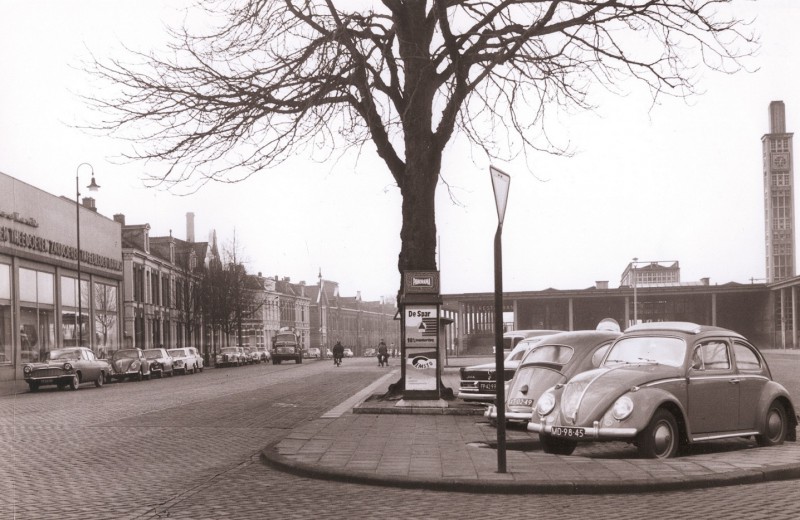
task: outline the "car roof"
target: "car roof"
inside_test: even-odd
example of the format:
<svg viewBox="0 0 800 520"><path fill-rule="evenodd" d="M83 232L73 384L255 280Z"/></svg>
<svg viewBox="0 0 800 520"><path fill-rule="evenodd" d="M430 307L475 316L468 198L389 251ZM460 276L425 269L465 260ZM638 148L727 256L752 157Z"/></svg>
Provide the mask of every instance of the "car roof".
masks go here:
<svg viewBox="0 0 800 520"><path fill-rule="evenodd" d="M539 336L553 334L553 333L562 332L562 331L553 330L533 329L528 329L524 330L516 330L505 332L502 337L521 337L526 338Z"/></svg>
<svg viewBox="0 0 800 520"><path fill-rule="evenodd" d="M702 325L690 322L685 322L672 321L668 322L651 322L632 325L625 330L626 334L630 332L649 331L661 331L680 332L690 334L699 334L705 332L724 332L739 335L739 334L731 330L716 326Z"/></svg>

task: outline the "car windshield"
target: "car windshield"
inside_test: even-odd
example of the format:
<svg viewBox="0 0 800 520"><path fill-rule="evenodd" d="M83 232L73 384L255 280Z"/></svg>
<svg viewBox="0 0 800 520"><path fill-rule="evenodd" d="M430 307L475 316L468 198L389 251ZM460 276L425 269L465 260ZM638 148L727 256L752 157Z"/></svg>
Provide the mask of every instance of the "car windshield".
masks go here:
<svg viewBox="0 0 800 520"><path fill-rule="evenodd" d="M134 350L119 350L113 353L112 359L120 359L127 358L134 359L139 358L138 351Z"/></svg>
<svg viewBox="0 0 800 520"><path fill-rule="evenodd" d="M677 367L683 364L686 351L686 346L684 340L674 337L639 336L621 339L611 347L603 363L603 366L613 366L621 364L640 364L647 363L660 364Z"/></svg>
<svg viewBox="0 0 800 520"><path fill-rule="evenodd" d="M145 349L144 354L147 359L156 359L162 356L162 352L159 350L146 350Z"/></svg>
<svg viewBox="0 0 800 520"><path fill-rule="evenodd" d="M238 350L234 347L229 347L221 349L221 353L225 353L229 354L234 353L238 353Z"/></svg>
<svg viewBox="0 0 800 520"><path fill-rule="evenodd" d="M46 359L53 360L76 360L80 359L80 355L79 351L65 350L57 350L48 352Z"/></svg>
<svg viewBox="0 0 800 520"><path fill-rule="evenodd" d="M186 355L182 349L172 349L167 352L172 356L175 357L182 357Z"/></svg>
<svg viewBox="0 0 800 520"><path fill-rule="evenodd" d="M528 353L524 359L524 363L551 363L564 365L572 358L574 351L572 347L561 345L544 345L535 348Z"/></svg>

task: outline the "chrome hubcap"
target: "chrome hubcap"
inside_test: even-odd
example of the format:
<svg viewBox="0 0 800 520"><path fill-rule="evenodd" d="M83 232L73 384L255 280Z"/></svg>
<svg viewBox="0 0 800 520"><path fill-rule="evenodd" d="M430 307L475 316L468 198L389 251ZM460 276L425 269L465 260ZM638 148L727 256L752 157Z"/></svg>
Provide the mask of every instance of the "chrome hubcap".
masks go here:
<svg viewBox="0 0 800 520"><path fill-rule="evenodd" d="M768 415L767 426L767 433L770 439L778 439L780 436L782 431L783 425L782 419L779 411L772 409Z"/></svg>
<svg viewBox="0 0 800 520"><path fill-rule="evenodd" d="M653 443L657 457L662 457L670 452L674 441L674 435L672 429L669 424L662 422L656 428L653 435Z"/></svg>

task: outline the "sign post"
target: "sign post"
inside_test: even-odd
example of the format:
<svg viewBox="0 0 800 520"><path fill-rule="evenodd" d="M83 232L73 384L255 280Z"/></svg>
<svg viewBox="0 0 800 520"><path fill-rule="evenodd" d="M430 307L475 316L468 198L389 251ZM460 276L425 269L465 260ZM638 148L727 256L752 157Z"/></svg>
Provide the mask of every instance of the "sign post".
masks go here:
<svg viewBox="0 0 800 520"><path fill-rule="evenodd" d="M505 380L503 338L502 249L501 237L510 184L510 176L491 165L490 172L498 215L498 223L494 245L494 267L495 289L494 314L495 357L496 365L495 377L496 385L497 434L497 453L498 473L506 473L506 435L505 404Z"/></svg>
<svg viewBox="0 0 800 520"><path fill-rule="evenodd" d="M401 370L404 383L403 394L404 399L415 399L420 400L439 399L441 395L441 373L439 335L441 300L439 289L439 271L405 271L403 275L403 290L400 304L401 316L401 353L403 361Z"/></svg>

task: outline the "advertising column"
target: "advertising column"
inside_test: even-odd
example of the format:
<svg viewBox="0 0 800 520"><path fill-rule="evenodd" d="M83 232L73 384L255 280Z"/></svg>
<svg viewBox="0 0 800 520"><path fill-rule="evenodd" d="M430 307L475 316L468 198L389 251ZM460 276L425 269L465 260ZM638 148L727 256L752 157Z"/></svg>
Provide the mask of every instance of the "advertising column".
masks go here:
<svg viewBox="0 0 800 520"><path fill-rule="evenodd" d="M439 363L439 323L441 304L439 290L439 273L435 271L408 271L403 273L403 292L400 305L402 321L401 328L402 334L404 399L439 399L440 393L441 367Z"/></svg>

